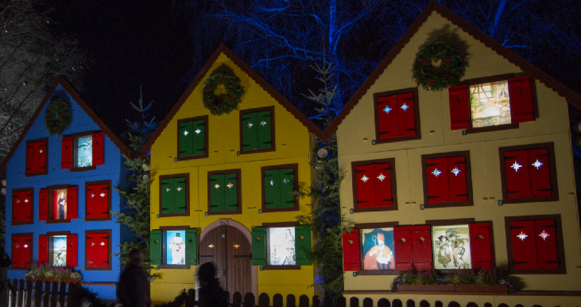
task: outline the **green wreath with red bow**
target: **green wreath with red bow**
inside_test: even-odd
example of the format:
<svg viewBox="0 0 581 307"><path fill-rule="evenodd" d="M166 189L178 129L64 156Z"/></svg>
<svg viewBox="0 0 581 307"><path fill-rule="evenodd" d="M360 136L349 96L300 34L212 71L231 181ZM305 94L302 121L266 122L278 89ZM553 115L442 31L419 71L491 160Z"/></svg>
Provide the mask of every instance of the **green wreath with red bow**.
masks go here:
<svg viewBox="0 0 581 307"><path fill-rule="evenodd" d="M458 54L454 47L442 41L438 41L422 48L418 53L412 67L413 80L420 86L422 86L425 90L440 91L452 86L457 85L464 76L466 71L466 63Z"/></svg>
<svg viewBox="0 0 581 307"><path fill-rule="evenodd" d="M240 83L240 79L233 75L225 73L217 73L214 74L204 81L203 99L203 103L206 109L210 111L212 115L217 115L228 114L234 110L236 110L238 105L239 104L244 93L244 88ZM224 94L217 96L214 93L219 86L223 86L224 90Z"/></svg>
<svg viewBox="0 0 581 307"><path fill-rule="evenodd" d="M61 99L56 99L51 102L48 107L44 119L46 128L48 132L52 135L62 135L66 129L70 126L72 119L72 114L71 109L68 103Z"/></svg>

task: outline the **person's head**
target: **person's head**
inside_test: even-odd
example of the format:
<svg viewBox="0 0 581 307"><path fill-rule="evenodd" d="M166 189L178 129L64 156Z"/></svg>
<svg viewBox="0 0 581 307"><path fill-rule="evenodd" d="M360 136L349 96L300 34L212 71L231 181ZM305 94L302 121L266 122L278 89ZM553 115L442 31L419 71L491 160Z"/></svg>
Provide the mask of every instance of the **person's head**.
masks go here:
<svg viewBox="0 0 581 307"><path fill-rule="evenodd" d="M133 249L129 252L128 257L128 263L134 265L140 266L144 263L142 262L144 261L142 252L138 249Z"/></svg>
<svg viewBox="0 0 581 307"><path fill-rule="evenodd" d="M211 283L215 280L216 269L213 263L211 262L207 262L203 264L198 268L198 273L197 273L200 284L202 287L206 286Z"/></svg>
<svg viewBox="0 0 581 307"><path fill-rule="evenodd" d="M378 245L381 246L383 246L385 241L384 235L381 233L380 232L377 236Z"/></svg>

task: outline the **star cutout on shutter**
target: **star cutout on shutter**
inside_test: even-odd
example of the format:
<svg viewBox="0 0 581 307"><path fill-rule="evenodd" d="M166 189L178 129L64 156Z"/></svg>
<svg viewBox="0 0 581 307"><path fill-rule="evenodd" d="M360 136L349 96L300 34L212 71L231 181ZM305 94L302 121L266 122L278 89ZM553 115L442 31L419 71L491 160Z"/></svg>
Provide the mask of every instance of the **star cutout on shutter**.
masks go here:
<svg viewBox="0 0 581 307"><path fill-rule="evenodd" d="M93 194L91 194L91 198L94 198L95 195Z"/></svg>
<svg viewBox="0 0 581 307"><path fill-rule="evenodd" d="M199 129L195 130L196 135L197 134L200 134L202 132L200 131L202 130Z"/></svg>
<svg viewBox="0 0 581 307"><path fill-rule="evenodd" d="M513 165L510 167L512 168L516 171L514 172L518 172L519 169L522 168L522 165L518 164L516 160Z"/></svg>
<svg viewBox="0 0 581 307"><path fill-rule="evenodd" d="M264 127L267 123L268 122L262 121L260 124Z"/></svg>
<svg viewBox="0 0 581 307"><path fill-rule="evenodd" d="M249 130L253 125L253 124L249 122L248 125Z"/></svg>
<svg viewBox="0 0 581 307"><path fill-rule="evenodd" d="M217 189L221 186L219 184L215 184L214 188L215 187Z"/></svg>
<svg viewBox="0 0 581 307"><path fill-rule="evenodd" d="M93 242L91 242L91 246L94 246L96 244Z"/></svg>
<svg viewBox="0 0 581 307"><path fill-rule="evenodd" d="M290 182L286 177L283 181L283 183L288 184L286 183Z"/></svg>
<svg viewBox="0 0 581 307"><path fill-rule="evenodd" d="M458 175L461 171L456 167L450 172L454 173L455 176L459 176Z"/></svg>
<svg viewBox="0 0 581 307"><path fill-rule="evenodd" d="M189 132L186 130L184 132L185 137L186 136L187 136Z"/></svg>
<svg viewBox="0 0 581 307"><path fill-rule="evenodd" d="M105 193L101 193L100 195L101 197L105 197L107 195Z"/></svg>
<svg viewBox="0 0 581 307"><path fill-rule="evenodd" d="M27 203L28 203L28 199L25 199L24 202Z"/></svg>
<svg viewBox="0 0 581 307"><path fill-rule="evenodd" d="M181 191L182 189L182 188L178 186L177 189L177 191Z"/></svg>
<svg viewBox="0 0 581 307"><path fill-rule="evenodd" d="M521 231L519 235L516 236L520 239L522 240L520 241L524 241L528 236L528 235Z"/></svg>
<svg viewBox="0 0 581 307"><path fill-rule="evenodd" d="M545 241L547 237L551 236L544 230L543 231L540 235L539 233L539 237L540 237Z"/></svg>
<svg viewBox="0 0 581 307"><path fill-rule="evenodd" d="M443 172L439 171L436 167L432 173L432 174L437 177Z"/></svg>
<svg viewBox="0 0 581 307"><path fill-rule="evenodd" d="M535 163L532 164L537 170L544 164L537 159Z"/></svg>
<svg viewBox="0 0 581 307"><path fill-rule="evenodd" d="M100 245L103 246L105 245L105 242L101 242Z"/></svg>
<svg viewBox="0 0 581 307"><path fill-rule="evenodd" d="M274 184L274 180L271 180L270 183L271 186L275 185Z"/></svg>
<svg viewBox="0 0 581 307"><path fill-rule="evenodd" d="M386 112L387 115L392 109L387 106L386 106L384 110L382 111Z"/></svg>
<svg viewBox="0 0 581 307"><path fill-rule="evenodd" d="M382 183L386 177L387 176L384 176L381 172L380 175L377 177Z"/></svg>
<svg viewBox="0 0 581 307"><path fill-rule="evenodd" d="M216 247L212 244L211 244L207 247L212 248Z"/></svg>
<svg viewBox="0 0 581 307"><path fill-rule="evenodd" d="M231 182L229 183L228 183L227 187L230 189L234 186Z"/></svg>
<svg viewBox="0 0 581 307"><path fill-rule="evenodd" d="M28 245L26 244L25 243L24 248L28 248Z"/></svg>
<svg viewBox="0 0 581 307"><path fill-rule="evenodd" d="M167 188L166 187L166 192L168 192L172 189Z"/></svg>
<svg viewBox="0 0 581 307"><path fill-rule="evenodd" d="M20 200L15 201L18 203L20 203Z"/></svg>
<svg viewBox="0 0 581 307"><path fill-rule="evenodd" d="M39 153L42 153L44 151L40 150Z"/></svg>
<svg viewBox="0 0 581 307"><path fill-rule="evenodd" d="M16 248L20 248L21 247L17 244L16 243Z"/></svg>
<svg viewBox="0 0 581 307"><path fill-rule="evenodd" d="M407 110L409 107L410 106L406 106L408 105L404 103L401 107L401 109L403 109L404 111L408 111Z"/></svg>
<svg viewBox="0 0 581 307"><path fill-rule="evenodd" d="M370 179L364 175L365 176L361 177L361 180L365 183Z"/></svg>
<svg viewBox="0 0 581 307"><path fill-rule="evenodd" d="M475 238L478 239L480 241L484 239L484 237L480 234Z"/></svg>

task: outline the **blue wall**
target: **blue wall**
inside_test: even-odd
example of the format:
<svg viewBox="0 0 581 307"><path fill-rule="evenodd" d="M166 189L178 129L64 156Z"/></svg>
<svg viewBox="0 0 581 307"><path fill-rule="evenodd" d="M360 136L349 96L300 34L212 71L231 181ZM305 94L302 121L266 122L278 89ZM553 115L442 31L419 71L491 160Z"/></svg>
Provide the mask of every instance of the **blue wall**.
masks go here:
<svg viewBox="0 0 581 307"><path fill-rule="evenodd" d="M71 172L61 169L61 144L62 136L51 136L45 128L44 117L48 104L47 103L7 165L6 226L6 251L11 255L11 237L13 233L33 233L33 263L38 262L38 237L48 232L61 231L69 231L73 234L78 234L78 266L75 270L80 271L85 282L117 282L120 271L119 257L112 256L112 271L82 271L85 264L85 230L112 230L111 246L113 255L121 250L117 245L129 239L130 234L125 227L121 230L120 224L114 222L114 218L110 221L102 221L82 222L85 215L85 182L105 180L110 180L113 186L125 186L124 177L126 173L123 169L123 160L119 148L105 134L105 158L104 165L97 166L95 170L80 172ZM60 184L75 185L79 187L78 210L78 218L73 220L69 223L49 224L38 220L39 206L38 197L40 189ZM26 147L26 141L32 140L48 137L48 175L25 177ZM12 189L34 188L33 200L33 225L10 225L12 218ZM64 134L101 130L98 126L71 97L60 84L50 98L49 102L56 98L60 98L70 102L74 119ZM102 299L115 300L115 286L90 286L93 290L99 292ZM113 211L120 211L121 199L117 192L111 187L111 207ZM22 278L29 271L17 270L10 270L8 274L9 279Z"/></svg>

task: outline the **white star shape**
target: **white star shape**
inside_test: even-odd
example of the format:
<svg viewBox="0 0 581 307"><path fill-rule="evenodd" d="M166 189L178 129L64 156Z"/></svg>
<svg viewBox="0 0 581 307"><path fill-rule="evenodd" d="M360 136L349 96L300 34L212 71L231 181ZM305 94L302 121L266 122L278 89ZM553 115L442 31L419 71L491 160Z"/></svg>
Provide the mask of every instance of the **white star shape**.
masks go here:
<svg viewBox="0 0 581 307"><path fill-rule="evenodd" d="M532 164L537 170L544 164L537 159L535 163Z"/></svg>
<svg viewBox="0 0 581 307"><path fill-rule="evenodd" d="M260 124L264 127L267 123L268 122L262 121Z"/></svg>
<svg viewBox="0 0 581 307"><path fill-rule="evenodd" d="M25 243L24 248L28 248L28 245L26 244Z"/></svg>
<svg viewBox="0 0 581 307"><path fill-rule="evenodd" d="M103 246L106 244L103 242L101 242L100 245Z"/></svg>
<svg viewBox="0 0 581 307"><path fill-rule="evenodd" d="M392 109L387 106L386 106L384 110L382 111L386 112L387 115Z"/></svg>
<svg viewBox="0 0 581 307"><path fill-rule="evenodd" d="M283 181L286 185L289 181L286 177Z"/></svg>
<svg viewBox="0 0 581 307"><path fill-rule="evenodd" d="M93 194L91 194L91 198L94 198L95 195Z"/></svg>
<svg viewBox="0 0 581 307"><path fill-rule="evenodd" d="M270 183L272 187L274 184L274 180L271 180Z"/></svg>
<svg viewBox="0 0 581 307"><path fill-rule="evenodd" d="M545 241L547 237L551 236L544 230L543 231L540 235L539 233L539 237L540 237Z"/></svg>
<svg viewBox="0 0 581 307"><path fill-rule="evenodd" d="M230 183L226 186L230 189L234 186L232 183Z"/></svg>
<svg viewBox="0 0 581 307"><path fill-rule="evenodd" d="M443 172L439 171L436 167L432 173L432 174L437 177Z"/></svg>
<svg viewBox="0 0 581 307"><path fill-rule="evenodd" d="M166 192L168 192L172 189L167 188L166 187Z"/></svg>
<svg viewBox="0 0 581 307"><path fill-rule="evenodd" d="M101 193L100 195L101 197L105 197L107 195L105 193Z"/></svg>
<svg viewBox="0 0 581 307"><path fill-rule="evenodd" d="M409 107L410 106L406 106L408 105L404 103L401 107L401 109L403 109L404 111L408 111L407 110Z"/></svg>
<svg viewBox="0 0 581 307"><path fill-rule="evenodd" d="M214 187L217 189L221 186L220 185L216 183Z"/></svg>
<svg viewBox="0 0 581 307"><path fill-rule="evenodd" d="M253 125L253 124L249 122L247 126L248 126L249 130Z"/></svg>
<svg viewBox="0 0 581 307"><path fill-rule="evenodd" d="M518 164L516 160L513 165L510 167L512 168L516 171L514 172L518 172L519 169L522 168L522 165Z"/></svg>
<svg viewBox="0 0 581 307"><path fill-rule="evenodd" d="M20 200L15 201L18 203L20 203Z"/></svg>
<svg viewBox="0 0 581 307"><path fill-rule="evenodd" d="M189 132L186 130L184 132L185 137L186 136L187 136Z"/></svg>
<svg viewBox="0 0 581 307"><path fill-rule="evenodd" d="M361 180L365 183L370 179L364 175L365 176L361 177Z"/></svg>
<svg viewBox="0 0 581 307"><path fill-rule="evenodd" d="M523 241L529 236L525 234L525 233L521 231L519 235L516 236Z"/></svg>
<svg viewBox="0 0 581 307"><path fill-rule="evenodd" d="M377 177L382 183L386 177L387 176L384 176L381 172L380 175Z"/></svg>
<svg viewBox="0 0 581 307"><path fill-rule="evenodd" d="M24 202L27 203L28 203L28 199L25 199Z"/></svg>
<svg viewBox="0 0 581 307"><path fill-rule="evenodd" d="M196 135L197 134L200 134L201 130L199 129L195 130Z"/></svg>
<svg viewBox="0 0 581 307"><path fill-rule="evenodd" d="M181 191L182 189L182 188L178 186L177 189L177 191Z"/></svg>
<svg viewBox="0 0 581 307"><path fill-rule="evenodd" d="M458 175L461 171L456 167L450 172L454 173L455 176L459 176Z"/></svg>

